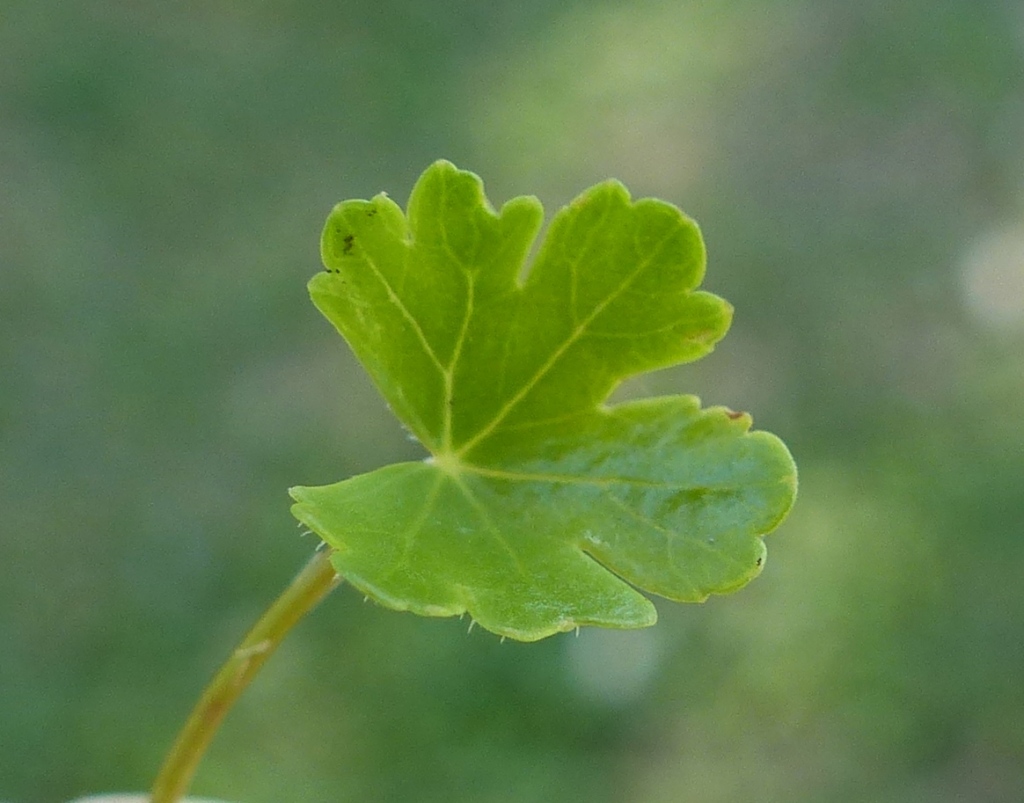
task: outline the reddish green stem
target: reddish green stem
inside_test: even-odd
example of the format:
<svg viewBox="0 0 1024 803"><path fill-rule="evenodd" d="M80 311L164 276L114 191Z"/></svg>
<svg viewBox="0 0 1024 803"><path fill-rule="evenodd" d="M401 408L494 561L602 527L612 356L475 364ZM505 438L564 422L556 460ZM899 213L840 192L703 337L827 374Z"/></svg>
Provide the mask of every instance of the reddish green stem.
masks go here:
<svg viewBox="0 0 1024 803"><path fill-rule="evenodd" d="M260 618L210 682L190 715L167 756L152 788L150 803L175 803L186 794L199 763L224 717L265 662L296 623L316 606L341 580L330 563L330 549L318 550L285 590Z"/></svg>

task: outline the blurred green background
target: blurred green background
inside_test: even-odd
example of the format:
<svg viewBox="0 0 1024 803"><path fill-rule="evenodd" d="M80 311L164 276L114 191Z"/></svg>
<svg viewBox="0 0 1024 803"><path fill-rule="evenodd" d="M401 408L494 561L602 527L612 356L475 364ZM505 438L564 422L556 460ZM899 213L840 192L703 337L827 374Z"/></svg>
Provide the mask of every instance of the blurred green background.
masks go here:
<svg viewBox="0 0 1024 803"><path fill-rule="evenodd" d="M198 775L195 791L247 803L595 801L601 803L1024 801L1024 9L1018 0L724 0L478 3L470 1L24 2L0 6L0 798L15 803L57 803L86 792L146 788L171 738L209 675L314 548L289 516L288 485L325 483L417 454L337 336L309 304L304 283L318 268L318 231L333 202L385 190L402 203L420 170L442 155L482 175L496 205L516 194L537 193L550 211L606 176L675 202L700 221L711 253L706 286L737 305L734 330L707 360L633 382L635 393L688 392L743 410L788 441L801 467L801 497L790 519L770 540L766 572L745 591L695 607L659 603L659 626L632 633L588 631L531 645L503 643L456 620L426 620L377 608L344 586L295 631L230 717Z"/></svg>

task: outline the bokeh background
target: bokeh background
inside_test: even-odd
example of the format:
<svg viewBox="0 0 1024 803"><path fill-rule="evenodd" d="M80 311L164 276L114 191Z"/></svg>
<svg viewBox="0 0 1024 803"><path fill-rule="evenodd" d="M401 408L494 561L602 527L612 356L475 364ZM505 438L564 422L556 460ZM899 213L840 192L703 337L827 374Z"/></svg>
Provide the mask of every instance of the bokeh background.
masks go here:
<svg viewBox="0 0 1024 803"><path fill-rule="evenodd" d="M661 624L642 633L587 631L528 646L499 641L456 620L429 620L382 610L343 587L293 633L231 716L201 769L194 791L246 803L584 801L603 803L1024 801L1024 7L1016 0L667 0L483 3L466 0L289 0L140 3L19 1L0 7L0 800L57 803L86 792L146 788L171 738L208 676L314 548L288 515L288 485L326 483L417 454L339 339L308 302L304 283L318 268L318 231L333 202L386 190L402 203L420 170L442 155L482 175L494 203L532 192L552 210L592 183L616 175L635 193L669 198L700 221L711 253L706 286L736 304L734 330L706 361L634 381L634 393L689 392L746 411L789 443L801 468L801 497L789 521L770 538L766 572L743 592L693 607L659 603Z"/></svg>

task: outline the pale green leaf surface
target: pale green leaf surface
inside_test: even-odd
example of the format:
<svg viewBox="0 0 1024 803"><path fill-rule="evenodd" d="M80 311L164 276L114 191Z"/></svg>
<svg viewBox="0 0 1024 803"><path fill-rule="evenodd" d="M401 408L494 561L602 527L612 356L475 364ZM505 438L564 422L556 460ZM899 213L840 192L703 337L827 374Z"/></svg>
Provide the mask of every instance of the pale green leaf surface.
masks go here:
<svg viewBox="0 0 1024 803"><path fill-rule="evenodd" d="M750 432L751 418L722 408L701 409L696 397L675 395L606 407L607 396L625 377L700 358L727 332L733 310L723 299L696 289L704 276L704 248L697 226L669 203L647 199L634 202L620 183L608 181L585 192L556 215L525 279L523 264L542 222L543 210L535 197L515 198L495 213L477 177L441 160L426 170L412 192L407 215L386 196L340 203L329 216L321 242L325 271L310 281L312 300L350 343L396 414L432 454L425 462L396 464L331 486L291 488L294 514L335 549L334 565L348 581L384 605L427 615L469 614L486 629L528 641L586 624L635 628L655 622L654 606L637 588L680 601L696 601L740 587L759 573L765 556L761 537L781 523L796 496L796 469L783 442L765 432Z"/></svg>

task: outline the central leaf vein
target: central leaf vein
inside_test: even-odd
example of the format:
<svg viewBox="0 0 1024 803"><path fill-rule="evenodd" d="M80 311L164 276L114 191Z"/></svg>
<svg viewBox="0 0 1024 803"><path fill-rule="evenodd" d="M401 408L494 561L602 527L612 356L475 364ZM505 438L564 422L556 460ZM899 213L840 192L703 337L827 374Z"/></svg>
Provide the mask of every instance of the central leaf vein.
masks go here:
<svg viewBox="0 0 1024 803"><path fill-rule="evenodd" d="M472 274L467 271L467 296L465 313L456 339L448 368L442 371L445 392L444 405L444 430L442 440L442 448L446 450L450 449L452 432L454 377L457 364L460 358L474 310L475 296L475 285Z"/></svg>

